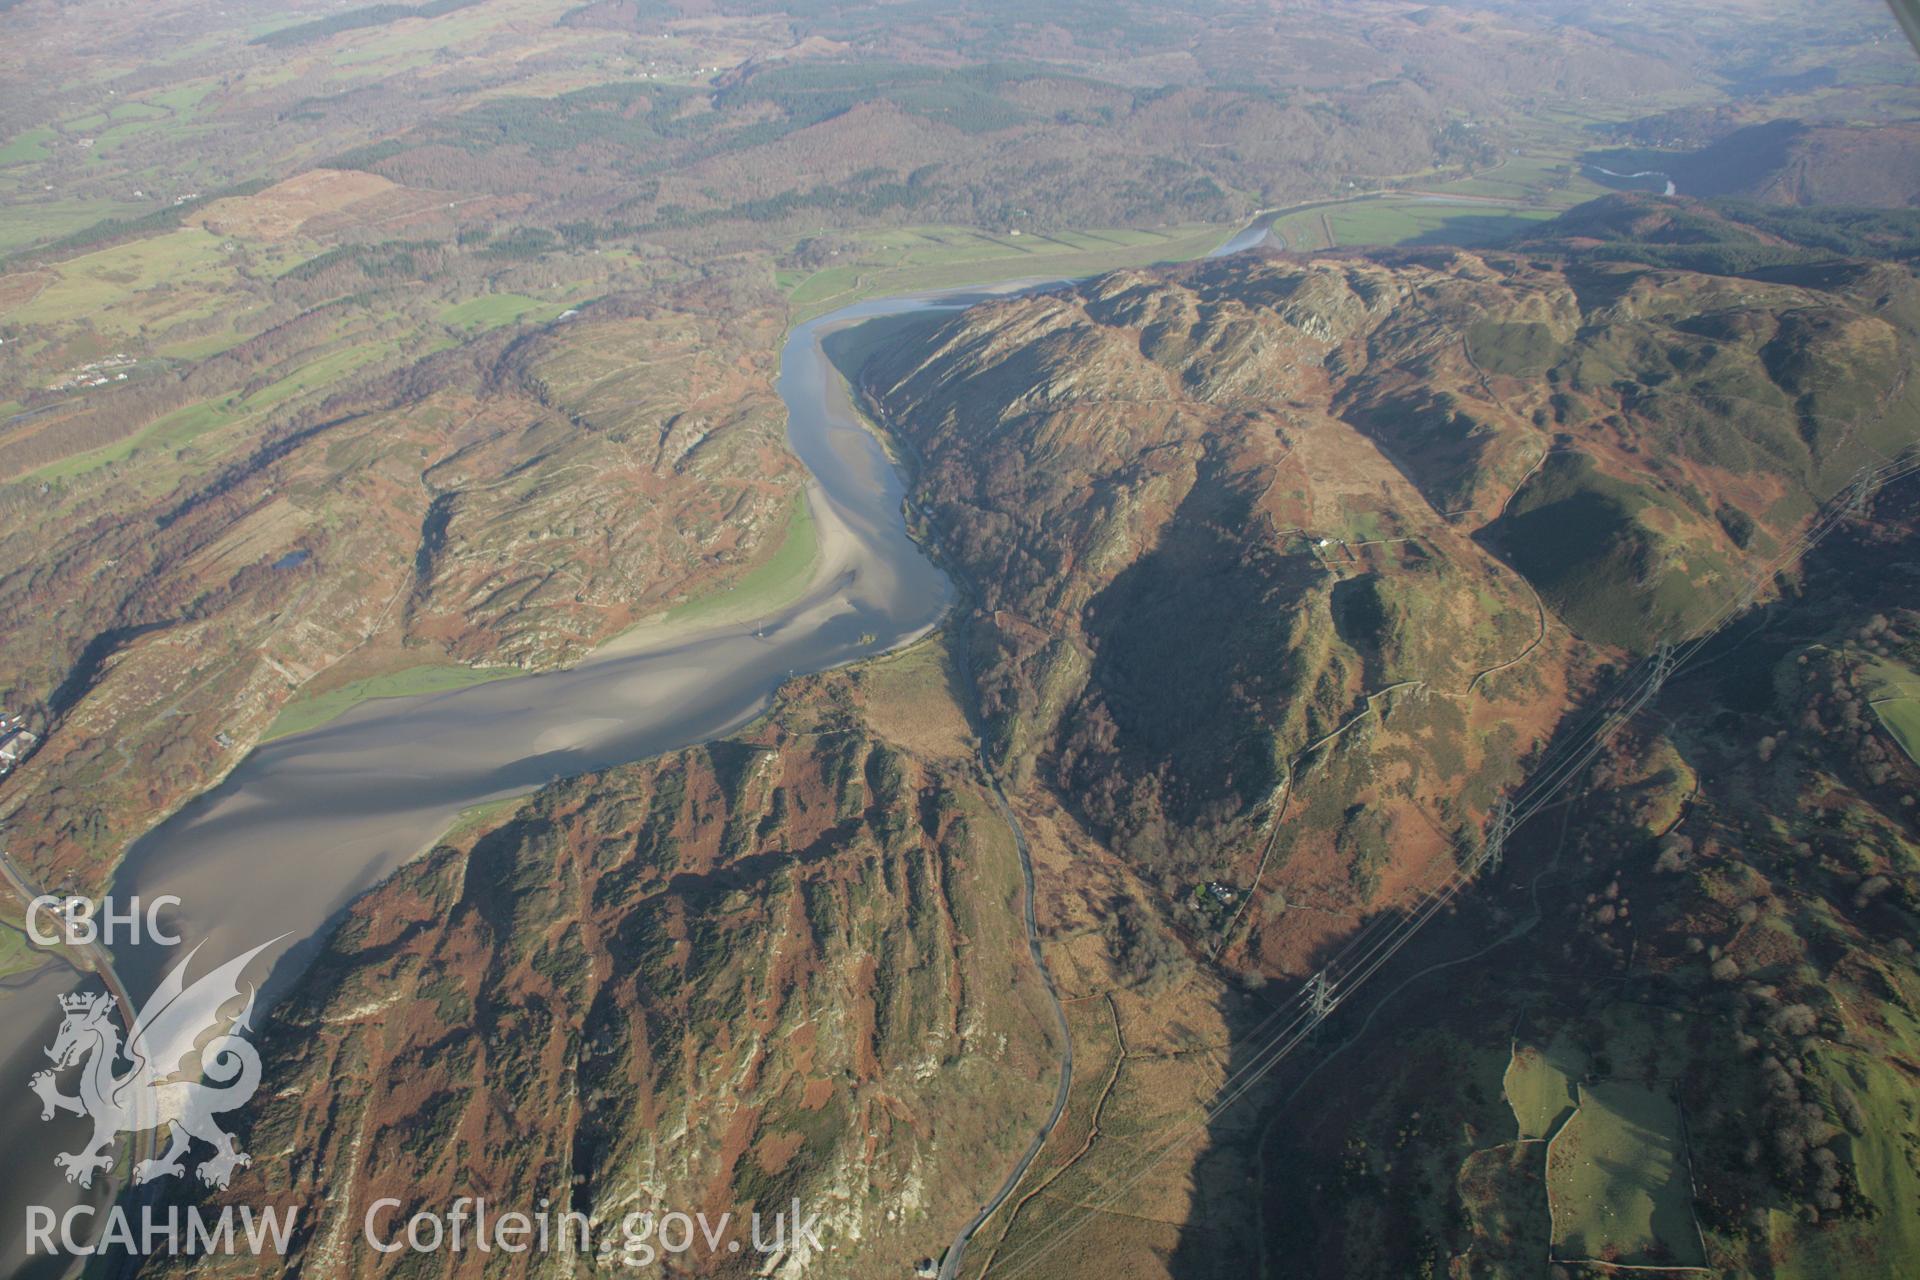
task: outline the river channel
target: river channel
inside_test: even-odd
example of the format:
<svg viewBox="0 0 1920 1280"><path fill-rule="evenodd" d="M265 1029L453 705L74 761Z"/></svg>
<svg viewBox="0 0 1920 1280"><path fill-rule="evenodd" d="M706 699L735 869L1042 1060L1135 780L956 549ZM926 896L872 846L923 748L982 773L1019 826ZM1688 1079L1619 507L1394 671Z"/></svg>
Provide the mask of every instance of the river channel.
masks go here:
<svg viewBox="0 0 1920 1280"><path fill-rule="evenodd" d="M556 779L645 758L723 736L763 713L779 685L795 674L821 671L906 644L935 626L953 599L953 587L906 533L903 480L856 412L821 343L835 329L878 318L961 308L988 296L975 289L865 301L795 327L783 348L777 389L787 408L789 443L810 473L807 492L822 548L815 575L801 597L771 616L690 633L640 627L568 670L476 685L446 693L370 701L315 730L260 745L219 785L191 802L132 845L111 887L116 900L174 895L182 904L169 920L188 946L202 944L194 976L271 938L288 937L261 957L274 963L265 993L282 992L318 949L327 925L346 905L423 850L469 806L529 792ZM0 1188L0 1277L45 1280L67 1270L53 1259L26 1260L18 1228L28 1205L101 1204L104 1184L87 1194L67 1184L51 1163L55 1152L77 1149L88 1127L70 1116L44 1123L25 1077L41 1066L61 1016L56 996L95 982L52 968L0 989L0 1123L8 1157ZM137 1002L186 948L117 947L114 965Z"/></svg>
<svg viewBox="0 0 1920 1280"><path fill-rule="evenodd" d="M261 745L218 784L133 844L111 885L115 899L178 897L171 928L198 952L193 977L270 939L265 998L283 992L319 949L327 926L352 900L424 850L467 807L531 792L554 780L642 759L727 735L765 711L780 683L899 647L932 630L954 600L954 586L907 534L904 480L861 419L822 342L835 331L873 320L961 309L1014 286L988 292L972 287L864 301L798 325L783 346L777 389L788 411L788 442L809 473L808 497L822 548L815 574L799 598L770 616L689 633L642 626L569 669L432 694L367 702L320 728ZM24 1257L20 1227L28 1205L103 1204L113 1190L103 1177L89 1193L66 1183L51 1162L55 1152L77 1150L89 1127L71 1116L45 1123L26 1082L60 1023L57 996L98 982L48 968L0 989L0 1126L8 1156L0 1188L0 1280L54 1280L71 1270L65 1259ZM187 948L116 947L113 965L137 1004ZM1215 250L1216 257L1250 248L1268 235L1264 217Z"/></svg>

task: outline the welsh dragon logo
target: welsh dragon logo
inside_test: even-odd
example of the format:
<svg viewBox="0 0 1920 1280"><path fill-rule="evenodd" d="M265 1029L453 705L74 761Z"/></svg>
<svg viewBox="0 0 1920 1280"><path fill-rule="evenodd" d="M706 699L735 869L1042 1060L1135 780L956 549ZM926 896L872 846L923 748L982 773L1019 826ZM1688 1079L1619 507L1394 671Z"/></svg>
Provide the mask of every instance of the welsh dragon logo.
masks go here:
<svg viewBox="0 0 1920 1280"><path fill-rule="evenodd" d="M43 1121L65 1111L93 1120L93 1134L78 1152L57 1154L54 1161L70 1182L89 1187L96 1172L112 1168L115 1136L161 1128L170 1130L167 1151L135 1163L135 1183L182 1174L194 1138L215 1149L199 1166L198 1177L209 1186L226 1188L235 1170L252 1161L214 1119L247 1103L262 1076L258 1052L240 1033L249 1030L255 992L249 984L241 1013L229 1018L222 1009L241 996L240 977L247 964L279 938L251 950L188 985L184 977L198 947L172 968L134 1019L123 1052L116 999L98 991L60 997L64 1020L47 1055L56 1066L36 1073L29 1084L43 1102ZM79 1093L71 1097L59 1091L58 1073L80 1067Z"/></svg>

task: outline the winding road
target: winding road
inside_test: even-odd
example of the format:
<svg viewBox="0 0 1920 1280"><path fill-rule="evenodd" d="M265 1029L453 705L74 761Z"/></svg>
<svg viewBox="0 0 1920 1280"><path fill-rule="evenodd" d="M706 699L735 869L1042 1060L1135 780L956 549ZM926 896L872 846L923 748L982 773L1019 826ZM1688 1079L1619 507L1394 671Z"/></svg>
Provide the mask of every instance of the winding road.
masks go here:
<svg viewBox="0 0 1920 1280"><path fill-rule="evenodd" d="M1065 1009L1054 979L1041 951L1036 914L1034 873L1028 843L997 779L990 780L990 797L1016 842L1024 880L1024 922L1030 955L1040 975L1057 1020L1061 1046L1058 1088L1051 1110L997 1192L959 1232L945 1253L938 1274L941 1280L959 1280L965 1252L975 1233L1014 1193L1060 1121L1069 1100L1073 1071L1073 1043Z"/></svg>
<svg viewBox="0 0 1920 1280"><path fill-rule="evenodd" d="M1057 1022L1061 1048L1058 1085L1051 1110L995 1194L981 1206L975 1216L960 1229L942 1257L938 1273L939 1280L960 1280L966 1250L978 1230L1012 1197L1063 1116L1070 1097L1074 1063L1072 1038L1064 1004L1042 950L1037 920L1035 879L1030 849L1026 837L982 746L978 764L988 781L992 801L1015 841L1024 881L1024 925L1030 956L1039 974ZM1270 224L1276 210L1257 210L1247 226L1208 254L1209 258L1225 257L1256 247L1273 236ZM964 644L953 647L960 669L960 687L970 690L976 688L967 669Z"/></svg>

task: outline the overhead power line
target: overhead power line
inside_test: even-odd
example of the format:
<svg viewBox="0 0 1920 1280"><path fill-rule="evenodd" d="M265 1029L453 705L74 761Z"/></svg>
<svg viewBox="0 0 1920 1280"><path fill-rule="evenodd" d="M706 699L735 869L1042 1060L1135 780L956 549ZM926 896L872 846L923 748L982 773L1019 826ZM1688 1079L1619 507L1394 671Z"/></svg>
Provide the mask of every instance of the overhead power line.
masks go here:
<svg viewBox="0 0 1920 1280"><path fill-rule="evenodd" d="M1197 1116L1170 1124L1171 1133L1103 1179L1093 1194L1068 1209L1059 1220L995 1261L995 1273L1010 1280L1024 1275L1126 1195L1187 1140L1202 1133L1305 1041L1337 1006L1380 970L1484 868L1498 868L1509 835L1581 775L1600 752L1723 627L1750 605L1764 585L1816 545L1885 486L1920 471L1920 446L1911 446L1882 466L1862 469L1842 491L1822 507L1812 522L1754 574L1723 606L1678 644L1663 641L1622 680L1581 728L1552 748L1525 785L1495 806L1487 831L1473 850L1456 859L1456 869L1408 911L1391 919L1377 917L1343 945L1339 952L1245 1038L1257 1045Z"/></svg>

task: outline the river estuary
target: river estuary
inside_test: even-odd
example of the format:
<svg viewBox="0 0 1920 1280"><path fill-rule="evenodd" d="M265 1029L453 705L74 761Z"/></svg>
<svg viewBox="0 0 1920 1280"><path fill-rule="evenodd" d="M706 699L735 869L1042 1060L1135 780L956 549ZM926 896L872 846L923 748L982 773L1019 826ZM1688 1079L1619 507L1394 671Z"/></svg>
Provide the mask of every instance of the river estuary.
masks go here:
<svg viewBox="0 0 1920 1280"><path fill-rule="evenodd" d="M726 735L765 711L777 686L795 673L824 670L908 643L937 623L953 599L952 586L906 534L903 481L856 413L820 342L835 328L871 319L965 306L983 295L974 291L873 300L795 327L784 346L777 390L788 408L790 444L812 475L807 490L822 550L814 579L799 599L772 616L692 633L630 632L569 670L477 685L445 693L367 702L321 728L257 747L219 786L191 802L132 846L111 888L117 900L177 895L174 931L203 947L194 974L282 934L267 995L284 989L319 947L325 926L345 905L431 844L463 808L531 791L553 780L648 757ZM66 1269L49 1258L29 1268L17 1230L28 1204L101 1203L105 1187L85 1193L67 1184L51 1163L54 1153L79 1147L87 1127L69 1116L46 1123L25 1084L61 1019L56 996L84 985L72 973L52 968L0 990L0 1131L10 1158L0 1190L0 1277L52 1277ZM150 946L116 948L115 965L137 1001L184 951Z"/></svg>
<svg viewBox="0 0 1920 1280"><path fill-rule="evenodd" d="M795 327L783 347L777 389L788 410L789 443L810 474L808 495L822 547L815 574L801 597L771 616L692 632L641 628L615 640L573 668L427 695L367 702L318 729L261 745L224 780L133 844L110 890L117 900L174 895L182 904L171 923L188 945L202 944L193 976L274 938L266 998L285 990L318 950L328 924L347 904L429 846L465 808L526 793L557 779L661 754L726 735L763 713L779 685L794 674L826 670L909 643L935 626L955 598L953 585L908 536L903 515L904 481L858 415L821 342L835 330L876 319L963 308L990 295L974 288L864 301ZM9 1156L0 1187L0 1280L52 1280L70 1270L64 1259L26 1259L19 1228L28 1205L103 1204L114 1192L105 1177L89 1192L67 1184L52 1163L55 1152L79 1149L89 1126L70 1116L42 1122L39 1101L25 1086L61 1020L57 996L98 982L51 967L0 988L0 1137ZM187 948L116 947L113 964L137 1004ZM1251 248L1267 234L1258 220L1215 253Z"/></svg>

